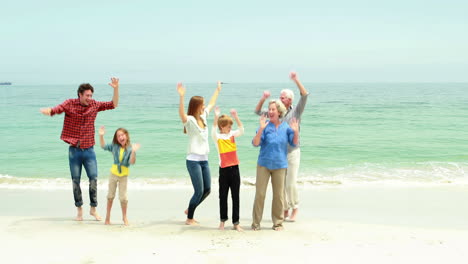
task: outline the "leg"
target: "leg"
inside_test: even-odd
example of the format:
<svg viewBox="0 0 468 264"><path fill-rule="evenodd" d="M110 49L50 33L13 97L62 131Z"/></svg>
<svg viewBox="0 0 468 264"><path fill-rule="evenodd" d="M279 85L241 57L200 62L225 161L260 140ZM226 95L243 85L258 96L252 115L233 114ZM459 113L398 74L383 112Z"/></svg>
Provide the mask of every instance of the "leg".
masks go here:
<svg viewBox="0 0 468 264"><path fill-rule="evenodd" d="M119 197L121 204L122 214L124 225L128 226L129 224L127 217L127 209L128 203L127 190L128 176L124 176L119 178Z"/></svg>
<svg viewBox="0 0 468 264"><path fill-rule="evenodd" d="M102 219L96 211L97 203L98 205L97 198L97 162L95 153L93 147L87 149L83 150L84 155L84 159L83 164L88 176L89 181L89 185L90 207L91 205L90 213L98 222Z"/></svg>
<svg viewBox="0 0 468 264"><path fill-rule="evenodd" d="M82 194L80 186L81 171L82 167L81 151L79 149L69 146L69 164L72 181L74 199L77 210L77 215L75 219L78 221L82 221L83 219L81 206L83 205Z"/></svg>
<svg viewBox="0 0 468 264"><path fill-rule="evenodd" d="M239 196L240 188L240 176L239 169L238 165L231 167L230 172L230 184L232 203L232 221L234 225L234 226L239 225L239 218L240 200Z"/></svg>
<svg viewBox="0 0 468 264"><path fill-rule="evenodd" d="M272 182L273 196L272 207L272 211L273 229L278 230L283 230L282 224L284 220L283 208L284 204L284 181L286 169L278 169L272 171L272 176L271 174Z"/></svg>
<svg viewBox="0 0 468 264"><path fill-rule="evenodd" d="M259 230L263 214L264 204L268 182L270 177L270 171L266 167L258 166L257 164L256 185L256 189L254 202L253 209L253 222L251 226L253 230Z"/></svg>
<svg viewBox="0 0 468 264"><path fill-rule="evenodd" d="M121 202L122 213L123 217L123 221L125 226L129 226L129 223L127 217L127 213L128 201L124 201L126 202Z"/></svg>
<svg viewBox="0 0 468 264"><path fill-rule="evenodd" d="M229 188L228 181L229 174L228 176L227 174L229 169L227 168L219 168L219 197L220 219L220 225L219 229L224 229L224 222L229 219L228 218L228 200L227 202Z"/></svg>
<svg viewBox="0 0 468 264"><path fill-rule="evenodd" d="M202 198L199 203L200 205L206 197L210 194L211 190L211 177L210 172L209 165L208 161L201 161L200 163L201 167L203 183L203 194Z"/></svg>
<svg viewBox="0 0 468 264"><path fill-rule="evenodd" d="M299 202L297 188L297 179L299 170L301 151L300 153L300 148L296 148L288 154L288 169L287 169L285 190L288 209L292 208L292 212L290 220L295 222L298 211L298 206Z"/></svg>
<svg viewBox="0 0 468 264"><path fill-rule="evenodd" d="M239 196L240 188L240 176L238 164L232 168L232 176L230 184L232 201L233 207L232 213L233 229L239 231L239 232L243 232L243 230L241 226L240 228L239 221L239 216L240 200Z"/></svg>
<svg viewBox="0 0 468 264"><path fill-rule="evenodd" d="M110 218L112 206L116 191L117 185L118 176L116 176L111 173L109 177L108 190L107 200L108 200L107 204L107 208L106 215L105 224L108 225L110 224Z"/></svg>
<svg viewBox="0 0 468 264"><path fill-rule="evenodd" d="M204 190L203 187L202 171L199 162L197 161L186 160L186 165L191 179L192 185L194 189L194 193L189 203L186 224L191 225L196 224L196 222L193 218L195 210L202 198Z"/></svg>
<svg viewBox="0 0 468 264"><path fill-rule="evenodd" d="M108 199L107 202L107 208L105 221L105 225L109 225L111 224L110 221L110 216L113 203L113 199Z"/></svg>
<svg viewBox="0 0 468 264"><path fill-rule="evenodd" d="M285 185L284 192L284 206L283 204L284 212L284 219L288 218L289 216L289 210L288 195L287 191L288 181L288 169L286 169Z"/></svg>

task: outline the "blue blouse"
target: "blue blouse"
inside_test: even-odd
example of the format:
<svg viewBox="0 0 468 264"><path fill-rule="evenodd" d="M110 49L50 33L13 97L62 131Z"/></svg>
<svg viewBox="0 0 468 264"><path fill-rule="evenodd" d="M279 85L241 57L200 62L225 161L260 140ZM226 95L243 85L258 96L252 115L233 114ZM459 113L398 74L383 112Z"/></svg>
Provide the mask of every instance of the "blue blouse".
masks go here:
<svg viewBox="0 0 468 264"><path fill-rule="evenodd" d="M288 152L288 144L295 148L296 146L293 142L294 136L294 132L286 122L282 122L277 129L274 124L270 122L265 128L261 136L260 147L260 152L258 158L258 165L265 167L271 170L278 169L287 168L288 166L287 156Z"/></svg>

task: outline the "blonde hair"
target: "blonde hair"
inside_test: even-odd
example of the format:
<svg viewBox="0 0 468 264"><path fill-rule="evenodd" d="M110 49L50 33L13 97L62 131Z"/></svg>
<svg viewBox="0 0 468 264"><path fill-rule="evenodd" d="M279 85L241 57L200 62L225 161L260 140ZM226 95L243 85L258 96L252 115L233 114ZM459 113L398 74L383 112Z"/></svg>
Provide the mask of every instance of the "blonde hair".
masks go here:
<svg viewBox="0 0 468 264"><path fill-rule="evenodd" d="M228 125L231 125L232 127L233 122L232 118L230 116L226 115L221 115L218 120L218 123L217 123L219 130L221 130L223 126L224 127Z"/></svg>
<svg viewBox="0 0 468 264"><path fill-rule="evenodd" d="M276 99L275 100L271 100L269 103L269 107L272 104L276 104L277 111L279 112L279 117L282 118L286 112L287 111L285 106L284 105L281 101L282 100Z"/></svg>

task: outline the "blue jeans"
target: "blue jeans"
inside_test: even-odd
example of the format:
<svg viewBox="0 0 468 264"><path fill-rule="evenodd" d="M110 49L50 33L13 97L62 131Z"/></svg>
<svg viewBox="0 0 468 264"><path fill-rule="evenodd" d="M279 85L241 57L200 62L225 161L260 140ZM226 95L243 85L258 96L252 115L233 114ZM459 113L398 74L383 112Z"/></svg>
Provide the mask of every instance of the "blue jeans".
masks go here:
<svg viewBox="0 0 468 264"><path fill-rule="evenodd" d="M186 165L191 178L191 181L194 189L194 193L189 203L187 219L193 219L194 212L197 206L210 194L211 188L211 182L210 171L208 161L196 161L186 160Z"/></svg>
<svg viewBox="0 0 468 264"><path fill-rule="evenodd" d="M98 173L97 168L97 162L95 153L93 147L82 149L70 146L69 149L69 163L71 175L73 186L73 191L75 203L75 207L80 207L83 205L82 194L80 186L81 172L83 166L86 171L89 181L89 186L90 206L95 207L97 206L97 177Z"/></svg>

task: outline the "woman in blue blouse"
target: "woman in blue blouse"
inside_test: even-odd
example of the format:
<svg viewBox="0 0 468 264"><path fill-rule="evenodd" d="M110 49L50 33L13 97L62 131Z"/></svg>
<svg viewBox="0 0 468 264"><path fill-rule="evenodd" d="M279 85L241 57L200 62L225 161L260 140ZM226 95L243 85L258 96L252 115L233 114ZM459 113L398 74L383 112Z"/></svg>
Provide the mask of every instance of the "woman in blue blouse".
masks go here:
<svg viewBox="0 0 468 264"><path fill-rule="evenodd" d="M253 210L253 222L251 226L253 230L260 230L260 224L262 219L266 192L270 177L271 177L273 193L272 212L273 229L277 231L284 229L282 225L284 218L283 212L284 194L284 186L286 170L288 166L287 158L288 148L288 144L295 147L298 142L299 137L298 128L298 121L294 119L288 124L280 120L286 112L286 108L280 100L273 100L269 102L268 113L269 122L266 116L261 116L260 121L260 125L255 136L251 142L256 147L260 146L260 152L258 157L256 179L256 191Z"/></svg>

